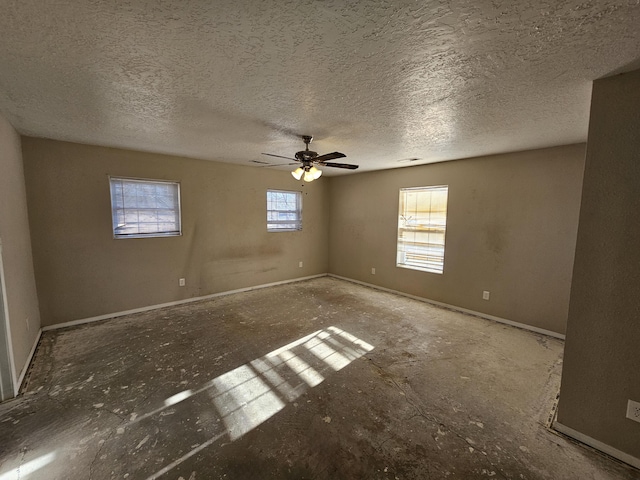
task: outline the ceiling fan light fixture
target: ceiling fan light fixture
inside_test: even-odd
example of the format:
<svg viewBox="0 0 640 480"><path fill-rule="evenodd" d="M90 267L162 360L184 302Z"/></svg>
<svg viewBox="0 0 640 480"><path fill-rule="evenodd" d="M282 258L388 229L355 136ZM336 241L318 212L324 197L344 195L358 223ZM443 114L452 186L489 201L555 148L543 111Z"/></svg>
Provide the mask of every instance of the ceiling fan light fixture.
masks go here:
<svg viewBox="0 0 640 480"><path fill-rule="evenodd" d="M297 180L300 180L304 172L306 175L306 174L303 169L304 168L298 167L297 169L291 172L292 176Z"/></svg>
<svg viewBox="0 0 640 480"><path fill-rule="evenodd" d="M306 182L311 182L315 179L313 174L309 171L305 171L303 179Z"/></svg>
<svg viewBox="0 0 640 480"><path fill-rule="evenodd" d="M309 170L309 172L313 177L314 180L319 178L322 174L322 171L318 169L314 166L312 166Z"/></svg>

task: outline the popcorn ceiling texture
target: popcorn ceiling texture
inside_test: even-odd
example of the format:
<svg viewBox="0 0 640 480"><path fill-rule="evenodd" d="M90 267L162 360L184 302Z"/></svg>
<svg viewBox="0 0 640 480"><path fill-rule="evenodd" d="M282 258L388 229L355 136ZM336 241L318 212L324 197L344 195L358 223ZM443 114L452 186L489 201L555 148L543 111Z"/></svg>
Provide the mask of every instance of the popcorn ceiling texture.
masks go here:
<svg viewBox="0 0 640 480"><path fill-rule="evenodd" d="M417 157L426 162L586 141L591 82L637 60L640 49L640 0L594 1L379 1L220 1L190 0L182 1L134 0L111 2L92 0L44 2L33 0L1 1L0 30L0 110L22 134L86 143L174 154L250 165L252 160L271 161L261 151L291 156L304 145L294 134L313 134L313 148L320 153L341 150L364 170L401 166L400 160Z"/></svg>

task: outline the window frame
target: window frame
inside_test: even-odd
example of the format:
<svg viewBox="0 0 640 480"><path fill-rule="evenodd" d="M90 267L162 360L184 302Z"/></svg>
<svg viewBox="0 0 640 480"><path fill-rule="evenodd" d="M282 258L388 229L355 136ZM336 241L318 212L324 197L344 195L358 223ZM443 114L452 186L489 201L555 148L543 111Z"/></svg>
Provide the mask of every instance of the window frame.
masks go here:
<svg viewBox="0 0 640 480"><path fill-rule="evenodd" d="M431 186L412 187L400 188L398 199L398 226L396 234L396 267L404 268L438 274L444 274L446 243L446 237L448 214L449 185L429 185ZM440 256L427 253L422 254L426 257L430 256L441 259L439 262L442 268L415 263L407 262L406 256L407 252L406 248L402 248L409 243L420 243L418 242L408 242L401 238L402 230L409 231L419 232L419 226L414 229L407 229L406 224L402 226L403 218L403 213L401 210L403 203L402 195L411 191L427 191L441 190L446 189L446 199L444 207L444 223L431 223L420 225L429 229L438 228L442 229L442 252ZM429 208L429 219L434 209ZM425 250L433 247L425 246ZM430 262L426 258L423 263ZM403 212L407 211L406 204ZM400 260L404 254L404 261Z"/></svg>
<svg viewBox="0 0 640 480"><path fill-rule="evenodd" d="M122 176L108 175L110 195L110 204L112 221L111 228L114 239L141 238L149 238L172 237L182 236L182 222L181 199L181 185L179 181L175 181L160 179L154 179L134 177L126 177ZM175 193L176 203L174 211L176 212L178 229L169 231L161 231L145 233L118 234L116 230L119 227L116 224L116 205L114 205L114 186L112 182L119 180L129 182L135 182L145 184L167 184L175 187ZM134 209L139 211L139 208Z"/></svg>
<svg viewBox="0 0 640 480"><path fill-rule="evenodd" d="M267 232L271 233L274 232L289 232L302 231L303 226L302 209L302 191L297 191L274 189L267 189L266 200L266 208ZM270 203L269 194L274 193L295 194L296 200L296 211L286 210L269 209L269 201ZM297 219L292 221L270 221L269 216L269 212L293 212L297 215ZM285 224L289 224L293 223L297 225L295 228L279 228L270 226L278 223Z"/></svg>

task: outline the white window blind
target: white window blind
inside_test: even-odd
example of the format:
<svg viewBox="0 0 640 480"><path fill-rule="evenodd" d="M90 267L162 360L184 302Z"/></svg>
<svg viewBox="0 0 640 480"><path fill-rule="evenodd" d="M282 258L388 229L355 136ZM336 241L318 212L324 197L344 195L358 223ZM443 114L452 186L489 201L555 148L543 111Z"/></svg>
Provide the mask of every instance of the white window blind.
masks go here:
<svg viewBox="0 0 640 480"><path fill-rule="evenodd" d="M448 192L448 186L434 186L432 187L406 188L400 190L398 227L397 248L397 266L435 273L443 273L444 263Z"/></svg>
<svg viewBox="0 0 640 480"><path fill-rule="evenodd" d="M301 192L284 191L276 190L267 190L267 231L291 231L302 230L302 205Z"/></svg>
<svg viewBox="0 0 640 480"><path fill-rule="evenodd" d="M163 181L110 177L113 230L115 238L174 236L181 234L180 197L179 183Z"/></svg>

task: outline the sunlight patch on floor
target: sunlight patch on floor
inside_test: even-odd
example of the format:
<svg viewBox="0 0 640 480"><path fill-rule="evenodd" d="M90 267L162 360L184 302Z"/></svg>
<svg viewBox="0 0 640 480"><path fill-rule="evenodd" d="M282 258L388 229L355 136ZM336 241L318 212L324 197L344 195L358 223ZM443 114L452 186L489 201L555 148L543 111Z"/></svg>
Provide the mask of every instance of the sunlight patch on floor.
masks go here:
<svg viewBox="0 0 640 480"><path fill-rule="evenodd" d="M276 414L307 391L323 382L328 375L344 368L352 362L374 349L372 345L336 327L332 326L303 337L217 377L196 390L188 390L176 394L166 399L163 406L130 422L129 426L143 419L156 414L169 406L174 406L192 396L207 391L226 429L226 433L231 441L238 439ZM221 433L171 463L146 480L153 480L166 473L222 437Z"/></svg>
<svg viewBox="0 0 640 480"><path fill-rule="evenodd" d="M25 463L14 469L4 473L0 473L0 480L15 480L28 479L30 475L43 468L47 465L53 462L56 456L56 452L50 452L26 463Z"/></svg>

